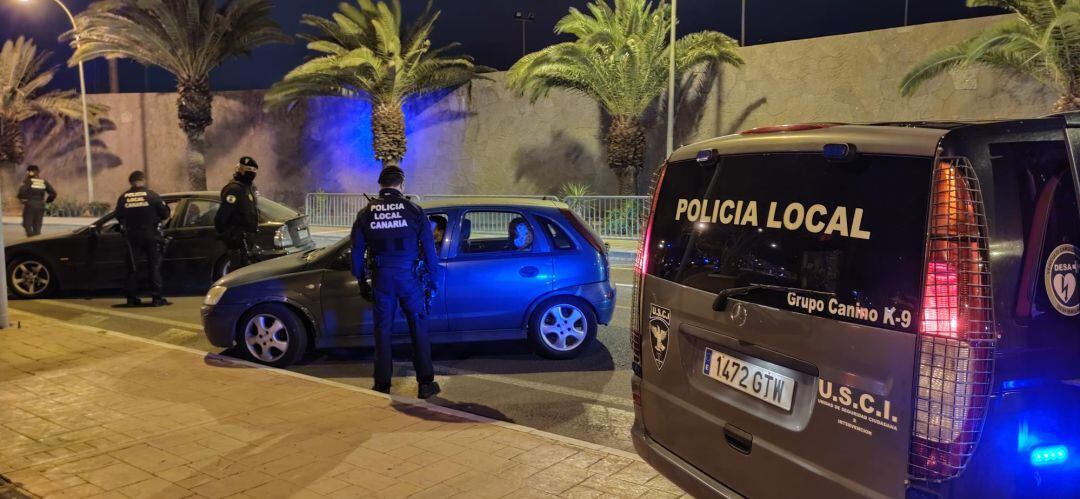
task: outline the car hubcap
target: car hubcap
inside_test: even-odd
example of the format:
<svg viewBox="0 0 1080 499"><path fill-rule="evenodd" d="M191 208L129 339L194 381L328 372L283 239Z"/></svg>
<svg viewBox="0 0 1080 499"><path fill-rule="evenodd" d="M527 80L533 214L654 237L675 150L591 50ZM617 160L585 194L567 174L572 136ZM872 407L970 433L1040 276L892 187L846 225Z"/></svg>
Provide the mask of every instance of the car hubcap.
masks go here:
<svg viewBox="0 0 1080 499"><path fill-rule="evenodd" d="M577 306L566 304L558 304L551 307L541 316L540 327L540 338L548 347L556 351L570 351L580 346L586 337L589 325L585 316Z"/></svg>
<svg viewBox="0 0 1080 499"><path fill-rule="evenodd" d="M289 348L289 337L287 329L281 320L271 315L260 314L253 317L249 320L245 329L245 346L255 359L265 362L273 362L283 357Z"/></svg>
<svg viewBox="0 0 1080 499"><path fill-rule="evenodd" d="M30 296L38 294L45 290L49 284L50 280L50 276L48 270L43 264L34 261L20 262L12 271L12 284L20 294Z"/></svg>

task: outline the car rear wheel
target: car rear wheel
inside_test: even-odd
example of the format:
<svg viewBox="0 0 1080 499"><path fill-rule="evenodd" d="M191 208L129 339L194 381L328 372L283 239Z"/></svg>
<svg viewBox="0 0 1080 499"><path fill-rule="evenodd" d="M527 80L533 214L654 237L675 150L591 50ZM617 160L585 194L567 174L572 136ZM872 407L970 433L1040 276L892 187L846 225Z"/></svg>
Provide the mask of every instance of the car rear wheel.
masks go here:
<svg viewBox="0 0 1080 499"><path fill-rule="evenodd" d="M595 337L597 328L597 319L590 306L582 300L572 297L560 297L546 301L536 308L530 320L529 337L536 354L553 359L570 359L578 356L585 351Z"/></svg>
<svg viewBox="0 0 1080 499"><path fill-rule="evenodd" d="M17 296L21 298L42 298L51 295L57 287L55 275L47 264L35 257L16 259L8 268L8 281L10 290Z"/></svg>
<svg viewBox="0 0 1080 499"><path fill-rule="evenodd" d="M308 331L305 324L294 311L284 305L275 303L255 305L241 320L238 335L238 349L245 358L254 362L274 367L286 367L296 362L304 353L307 347Z"/></svg>
<svg viewBox="0 0 1080 499"><path fill-rule="evenodd" d="M215 282L223 277L229 273L231 264L229 259L227 255L221 257L215 264L213 269L212 282Z"/></svg>

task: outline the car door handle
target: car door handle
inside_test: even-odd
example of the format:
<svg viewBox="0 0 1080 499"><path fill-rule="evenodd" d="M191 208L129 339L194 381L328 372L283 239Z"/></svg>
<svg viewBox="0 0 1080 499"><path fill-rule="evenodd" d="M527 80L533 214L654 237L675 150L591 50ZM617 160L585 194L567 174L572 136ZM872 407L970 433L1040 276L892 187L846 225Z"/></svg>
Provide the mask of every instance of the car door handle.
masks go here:
<svg viewBox="0 0 1080 499"><path fill-rule="evenodd" d="M523 277L529 278L536 277L539 273L539 269L534 266L526 266L519 269L519 274Z"/></svg>

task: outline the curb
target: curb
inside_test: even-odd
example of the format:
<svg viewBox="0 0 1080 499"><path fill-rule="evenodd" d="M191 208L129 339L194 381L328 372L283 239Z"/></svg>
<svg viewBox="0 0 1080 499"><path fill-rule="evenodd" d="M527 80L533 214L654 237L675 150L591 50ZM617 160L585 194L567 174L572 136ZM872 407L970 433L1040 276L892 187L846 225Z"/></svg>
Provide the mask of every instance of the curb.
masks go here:
<svg viewBox="0 0 1080 499"><path fill-rule="evenodd" d="M645 462L637 455L630 452L536 429L512 423L497 420L434 404L415 398L384 393L318 377L254 363L244 360L187 347L181 346L110 330L66 322L18 309L17 313L45 322L60 323L72 329L89 333L100 334L184 352L217 361L266 371L272 374L286 376L347 390L365 395L387 399L397 403L408 405L477 423L484 423L554 441L587 450L604 453L638 462Z"/></svg>

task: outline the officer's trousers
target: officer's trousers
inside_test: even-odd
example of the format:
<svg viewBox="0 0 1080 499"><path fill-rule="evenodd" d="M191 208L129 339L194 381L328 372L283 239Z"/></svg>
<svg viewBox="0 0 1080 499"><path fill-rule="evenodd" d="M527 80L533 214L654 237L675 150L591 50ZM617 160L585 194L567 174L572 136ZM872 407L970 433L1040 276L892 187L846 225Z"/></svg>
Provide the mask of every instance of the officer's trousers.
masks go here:
<svg viewBox="0 0 1080 499"><path fill-rule="evenodd" d="M28 201L23 205L22 223L27 237L39 235L41 231L45 209L44 203L40 201Z"/></svg>
<svg viewBox="0 0 1080 499"><path fill-rule="evenodd" d="M231 272L252 264L251 253L253 234L245 232L241 232L237 231L230 234L225 239L227 250L227 256L229 260L229 271Z"/></svg>
<svg viewBox="0 0 1080 499"><path fill-rule="evenodd" d="M140 254L145 255L147 263L152 297L157 298L162 297L163 283L161 270L162 262L162 255L164 240L159 234L152 232L132 232L125 235L128 248L127 276L125 288L128 300L137 298L138 288L138 263Z"/></svg>
<svg viewBox="0 0 1080 499"><path fill-rule="evenodd" d="M373 278L375 336L375 365L374 380L377 385L390 384L393 367L391 334L398 306L402 308L409 327L412 343L413 364L418 382L427 383L434 380L423 287L419 279L411 268L375 268Z"/></svg>

